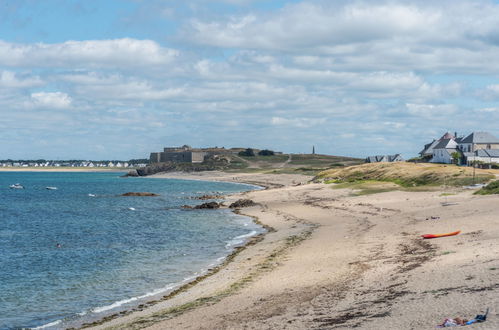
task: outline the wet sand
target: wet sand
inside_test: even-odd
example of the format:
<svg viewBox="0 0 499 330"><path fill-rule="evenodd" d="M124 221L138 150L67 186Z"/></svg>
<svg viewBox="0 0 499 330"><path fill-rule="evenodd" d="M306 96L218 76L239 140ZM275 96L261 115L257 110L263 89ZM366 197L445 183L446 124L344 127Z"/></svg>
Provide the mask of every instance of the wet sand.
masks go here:
<svg viewBox="0 0 499 330"><path fill-rule="evenodd" d="M389 192L364 196L353 196L350 189L332 189L332 185L307 183L310 177L295 175L249 174L231 174L215 172L206 172L199 174L171 174L154 176L162 177L241 182L265 185L269 189L227 196L227 204L240 198L249 198L259 204L239 211L272 228L261 240L238 252L232 261L210 276L169 298L95 327L121 329L347 329L433 329L447 317L471 318L490 307L488 322L469 326L475 329L499 329L498 309L499 305L499 196L474 196L470 190L459 189L425 192ZM420 234L449 232L461 229L461 235L430 240L421 239Z"/></svg>

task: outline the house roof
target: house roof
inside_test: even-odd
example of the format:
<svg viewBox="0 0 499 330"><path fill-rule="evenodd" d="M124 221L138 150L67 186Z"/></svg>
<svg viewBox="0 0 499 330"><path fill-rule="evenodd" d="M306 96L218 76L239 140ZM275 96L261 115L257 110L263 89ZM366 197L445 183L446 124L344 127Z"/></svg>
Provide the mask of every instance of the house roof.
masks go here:
<svg viewBox="0 0 499 330"><path fill-rule="evenodd" d="M473 132L463 139L460 143L499 143L499 139L487 132Z"/></svg>
<svg viewBox="0 0 499 330"><path fill-rule="evenodd" d="M499 149L480 149L476 151L475 152L476 156L481 157L486 157L499 158Z"/></svg>
<svg viewBox="0 0 499 330"><path fill-rule="evenodd" d="M440 140L437 145L432 148L434 149L454 149L457 147L457 143L452 139L442 139L444 140Z"/></svg>
<svg viewBox="0 0 499 330"><path fill-rule="evenodd" d="M433 148L438 144L439 140L433 140L432 142L425 145L423 150L419 153L422 155L428 154L432 154Z"/></svg>

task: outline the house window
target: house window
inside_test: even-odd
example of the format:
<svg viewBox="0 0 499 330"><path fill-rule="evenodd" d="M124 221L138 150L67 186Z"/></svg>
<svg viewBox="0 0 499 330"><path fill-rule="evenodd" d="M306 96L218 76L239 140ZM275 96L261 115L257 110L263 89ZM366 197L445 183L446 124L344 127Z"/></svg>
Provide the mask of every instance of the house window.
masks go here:
<svg viewBox="0 0 499 330"><path fill-rule="evenodd" d="M487 144L487 149L491 149L491 144Z"/></svg>
<svg viewBox="0 0 499 330"><path fill-rule="evenodd" d="M468 152L471 152L471 147L472 146L468 145Z"/></svg>

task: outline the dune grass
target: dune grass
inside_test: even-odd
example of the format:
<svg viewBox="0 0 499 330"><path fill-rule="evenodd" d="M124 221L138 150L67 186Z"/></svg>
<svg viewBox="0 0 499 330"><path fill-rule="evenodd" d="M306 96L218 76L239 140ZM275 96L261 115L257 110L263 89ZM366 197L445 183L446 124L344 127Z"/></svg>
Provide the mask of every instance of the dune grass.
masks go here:
<svg viewBox="0 0 499 330"><path fill-rule="evenodd" d="M487 185L476 192L475 193L475 194L480 195L486 195L495 194L499 194L499 180L497 180L492 182L491 182Z"/></svg>
<svg viewBox="0 0 499 330"><path fill-rule="evenodd" d="M495 177L493 172L489 170L477 170L473 179L473 168L461 167L453 165L431 164L418 164L412 163L398 162L396 163L372 163L338 169L332 169L324 171L318 174L315 179L321 181L328 183L352 183L381 182L389 182L405 188L428 186L461 186L468 185L472 183L484 183L489 181Z"/></svg>

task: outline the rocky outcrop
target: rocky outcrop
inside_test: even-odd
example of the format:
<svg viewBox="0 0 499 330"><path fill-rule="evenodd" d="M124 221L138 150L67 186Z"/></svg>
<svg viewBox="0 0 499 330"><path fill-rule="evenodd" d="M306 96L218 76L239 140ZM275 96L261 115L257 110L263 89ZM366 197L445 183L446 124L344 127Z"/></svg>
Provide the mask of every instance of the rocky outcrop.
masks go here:
<svg viewBox="0 0 499 330"><path fill-rule="evenodd" d="M229 208L240 208L249 207L257 205L258 204L249 199L240 199L235 202L231 204L230 204Z"/></svg>
<svg viewBox="0 0 499 330"><path fill-rule="evenodd" d="M128 192L121 195L122 196L127 197L131 196L140 197L155 197L160 195L158 194L157 194L149 192Z"/></svg>
<svg viewBox="0 0 499 330"><path fill-rule="evenodd" d="M208 202L200 205L195 206L194 209L216 209L220 208L221 204L216 202Z"/></svg>

